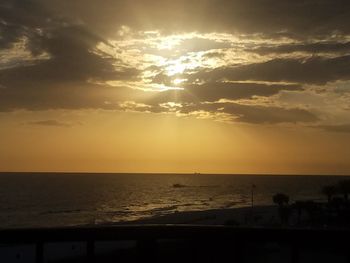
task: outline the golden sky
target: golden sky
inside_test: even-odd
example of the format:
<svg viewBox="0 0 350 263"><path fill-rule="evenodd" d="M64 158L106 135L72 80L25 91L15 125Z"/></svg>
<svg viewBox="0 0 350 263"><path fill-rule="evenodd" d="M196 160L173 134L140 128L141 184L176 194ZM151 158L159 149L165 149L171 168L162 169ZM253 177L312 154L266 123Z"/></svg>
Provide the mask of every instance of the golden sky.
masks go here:
<svg viewBox="0 0 350 263"><path fill-rule="evenodd" d="M350 174L350 26L350 3L345 1L315 0L292 1L282 0L233 1L223 0L184 1L156 0L143 1L81 0L71 1L53 0L6 0L0 2L0 171L43 171L217 173L335 174Z"/></svg>

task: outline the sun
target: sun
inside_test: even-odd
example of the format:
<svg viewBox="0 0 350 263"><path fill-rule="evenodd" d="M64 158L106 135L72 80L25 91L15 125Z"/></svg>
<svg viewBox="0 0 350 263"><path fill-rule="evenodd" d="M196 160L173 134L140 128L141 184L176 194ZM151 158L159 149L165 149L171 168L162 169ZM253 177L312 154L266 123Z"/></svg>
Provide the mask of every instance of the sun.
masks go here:
<svg viewBox="0 0 350 263"><path fill-rule="evenodd" d="M166 68L167 74L168 76L172 76L177 74L181 74L187 69L187 65L180 60L174 60L176 61L171 61Z"/></svg>

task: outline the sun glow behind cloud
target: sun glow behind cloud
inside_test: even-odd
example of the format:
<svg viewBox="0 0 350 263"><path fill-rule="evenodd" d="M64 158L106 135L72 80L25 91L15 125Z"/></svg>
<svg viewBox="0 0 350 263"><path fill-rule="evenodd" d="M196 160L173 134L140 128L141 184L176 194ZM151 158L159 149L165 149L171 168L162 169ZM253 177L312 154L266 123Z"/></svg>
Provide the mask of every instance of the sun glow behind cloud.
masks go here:
<svg viewBox="0 0 350 263"><path fill-rule="evenodd" d="M203 73L218 70L218 78L211 81L213 86L233 85L258 85L262 87L285 86L287 90L300 85L296 80L260 80L259 78L231 80L219 75L221 69L230 69L258 64L270 63L271 59L278 60L300 60L309 61L312 55L301 52L286 52L262 54L262 47L267 49L282 46L295 46L302 45L301 41L286 37L280 37L275 39L267 38L259 34L246 35L242 34L214 33L203 33L195 32L179 34L164 34L159 31L136 31L129 27L123 26L118 30L120 39L116 40L109 40L110 46L103 43L98 44L97 49L119 61L119 64L127 65L138 69L141 73L138 80L106 81L105 84L115 87L123 86L135 90L145 91L144 97L160 97L153 92L179 91L176 96L169 96L168 101L184 105L180 98L191 96L196 101L202 100L191 90L196 86L200 92L200 85L206 85L207 80L201 78ZM214 111L204 104L205 100L200 102L204 106L193 109L192 113L182 108L186 115L173 108L170 112L177 112L177 116L190 115L202 117L204 114L214 120L234 122L239 120L240 113L235 114L227 111L225 106L219 106L223 103L229 107L231 103L248 106L271 107L282 107L278 95L269 97L256 95L251 97L233 99L222 97L217 98L218 106L221 110ZM292 108L311 109L309 105L297 104L288 106ZM336 58L336 54L325 54L324 59ZM164 108L160 104L165 102L161 100L156 107ZM151 109L156 106L149 104ZM318 43L314 39L312 43ZM198 74L199 78L193 78ZM160 109L154 109L156 113ZM140 99L142 94L137 95ZM189 85L192 89L188 89Z"/></svg>
<svg viewBox="0 0 350 263"><path fill-rule="evenodd" d="M124 81L124 85L138 89L153 91L161 91L174 89L178 89L179 85L185 83L189 79L178 77L186 72L190 72L202 67L210 67L215 68L216 60L212 58L205 58L206 52L200 51L192 51L190 47L183 41L195 41L200 36L202 40L206 39L201 34L194 33L178 35L162 36L158 31L133 32L131 28L123 26L118 32L122 40L109 40L110 46L105 43L99 43L95 49L101 52L121 61L124 65L128 65L137 68L142 72L141 81ZM161 85L153 83L152 79L159 73L162 73L169 78L169 83L161 83ZM114 86L121 84L119 81L109 81L105 83ZM208 40L214 37L208 35ZM195 45L192 42L191 46Z"/></svg>

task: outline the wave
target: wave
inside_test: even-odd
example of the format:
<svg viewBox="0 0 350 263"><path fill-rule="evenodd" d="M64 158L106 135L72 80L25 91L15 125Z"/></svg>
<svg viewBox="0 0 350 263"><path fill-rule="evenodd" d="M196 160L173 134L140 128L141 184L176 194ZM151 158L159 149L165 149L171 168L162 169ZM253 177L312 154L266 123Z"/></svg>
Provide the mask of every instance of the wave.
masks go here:
<svg viewBox="0 0 350 263"><path fill-rule="evenodd" d="M75 213L79 213L83 211L84 210L78 209L70 209L68 210L50 210L40 213L41 215L50 214L64 214Z"/></svg>
<svg viewBox="0 0 350 263"><path fill-rule="evenodd" d="M172 211L176 210L175 211L179 208L178 207L177 205L171 205L173 206L168 206L164 207L154 208L147 211L149 213L153 214L157 214L163 212Z"/></svg>
<svg viewBox="0 0 350 263"><path fill-rule="evenodd" d="M187 185L176 183L177 184L173 184L172 187L175 188L186 188L184 187L193 188L217 188L221 186L219 185Z"/></svg>

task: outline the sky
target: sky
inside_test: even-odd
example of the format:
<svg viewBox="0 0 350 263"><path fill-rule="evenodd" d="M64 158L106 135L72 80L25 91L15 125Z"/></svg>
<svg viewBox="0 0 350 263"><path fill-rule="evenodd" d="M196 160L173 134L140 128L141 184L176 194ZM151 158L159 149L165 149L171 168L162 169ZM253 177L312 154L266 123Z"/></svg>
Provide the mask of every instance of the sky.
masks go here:
<svg viewBox="0 0 350 263"><path fill-rule="evenodd" d="M1 0L0 8L0 171L119 172L194 173L343 174L350 174L350 2L343 0L253 0L249 1L227 0L132 0Z"/></svg>

